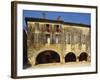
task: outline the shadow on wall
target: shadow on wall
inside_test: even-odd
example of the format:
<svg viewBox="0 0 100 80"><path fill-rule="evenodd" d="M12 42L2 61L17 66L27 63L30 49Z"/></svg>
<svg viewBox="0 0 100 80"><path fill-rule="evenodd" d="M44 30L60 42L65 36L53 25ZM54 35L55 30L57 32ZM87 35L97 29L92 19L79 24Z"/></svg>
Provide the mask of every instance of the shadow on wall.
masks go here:
<svg viewBox="0 0 100 80"><path fill-rule="evenodd" d="M23 32L23 69L25 69L31 66L28 61L27 50L27 35L24 29Z"/></svg>

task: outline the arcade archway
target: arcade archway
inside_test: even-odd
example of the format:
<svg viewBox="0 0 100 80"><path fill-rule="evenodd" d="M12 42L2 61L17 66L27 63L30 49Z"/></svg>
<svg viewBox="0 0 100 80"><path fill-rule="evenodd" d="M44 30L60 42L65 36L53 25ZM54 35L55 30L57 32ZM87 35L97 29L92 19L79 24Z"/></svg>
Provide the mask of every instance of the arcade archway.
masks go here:
<svg viewBox="0 0 100 80"><path fill-rule="evenodd" d="M56 63L60 62L60 57L58 53L54 51L50 50L45 50L47 51L40 52L36 58L36 64L41 64L52 63Z"/></svg>
<svg viewBox="0 0 100 80"><path fill-rule="evenodd" d="M76 60L76 56L73 52L69 52L65 57L65 62L75 62Z"/></svg>
<svg viewBox="0 0 100 80"><path fill-rule="evenodd" d="M79 61L87 61L88 55L86 52L82 52L79 57Z"/></svg>

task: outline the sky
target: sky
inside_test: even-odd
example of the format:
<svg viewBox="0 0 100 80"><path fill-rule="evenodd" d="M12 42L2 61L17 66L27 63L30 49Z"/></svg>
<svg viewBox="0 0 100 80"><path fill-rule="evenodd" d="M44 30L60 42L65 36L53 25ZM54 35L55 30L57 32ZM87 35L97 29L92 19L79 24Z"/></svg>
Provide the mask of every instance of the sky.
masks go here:
<svg viewBox="0 0 100 80"><path fill-rule="evenodd" d="M47 11L49 12L45 11L41 11L27 10L23 10L23 26L26 27L25 21L25 17L29 17L38 18L43 18L43 13L47 14L46 15L46 19L56 20L58 16L62 16L59 18L65 22L79 23L89 25L91 24L91 20L90 22L91 18L91 14L89 13L81 13L75 12L77 13L73 12L55 12Z"/></svg>

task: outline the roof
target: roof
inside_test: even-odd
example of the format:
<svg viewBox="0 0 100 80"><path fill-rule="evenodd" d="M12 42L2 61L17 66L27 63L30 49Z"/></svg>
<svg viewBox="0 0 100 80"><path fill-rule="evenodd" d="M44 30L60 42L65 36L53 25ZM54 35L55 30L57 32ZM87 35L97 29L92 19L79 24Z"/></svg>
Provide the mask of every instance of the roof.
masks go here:
<svg viewBox="0 0 100 80"><path fill-rule="evenodd" d="M27 17L25 17L26 25L28 21L43 22L44 22L57 23L66 25L79 26L86 27L90 27L90 25L80 23L76 23L66 22L59 20L60 21L56 20L53 20L40 18Z"/></svg>

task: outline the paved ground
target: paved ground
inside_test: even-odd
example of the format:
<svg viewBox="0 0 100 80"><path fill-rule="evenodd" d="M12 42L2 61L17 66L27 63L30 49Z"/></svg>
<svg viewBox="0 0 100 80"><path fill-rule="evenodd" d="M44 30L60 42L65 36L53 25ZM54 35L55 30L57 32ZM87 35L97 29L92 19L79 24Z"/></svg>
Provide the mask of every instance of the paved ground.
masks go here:
<svg viewBox="0 0 100 80"><path fill-rule="evenodd" d="M50 68L55 67L53 68L58 67L79 67L90 66L91 65L90 62L70 62L63 64L59 63L55 63L43 64L39 64L35 66L31 67L32 68Z"/></svg>

